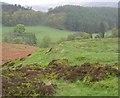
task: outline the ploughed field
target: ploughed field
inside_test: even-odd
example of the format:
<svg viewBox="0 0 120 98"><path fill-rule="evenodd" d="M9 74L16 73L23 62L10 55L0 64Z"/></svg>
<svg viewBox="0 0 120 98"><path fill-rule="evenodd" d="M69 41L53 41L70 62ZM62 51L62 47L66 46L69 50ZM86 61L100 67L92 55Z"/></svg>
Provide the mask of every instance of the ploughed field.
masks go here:
<svg viewBox="0 0 120 98"><path fill-rule="evenodd" d="M118 69L119 64L118 63L118 39L109 39L105 38L107 39L95 39L68 41L60 43L60 44L50 48L42 49L38 51L32 55L30 55L21 59L9 61L3 64L2 66L3 72L3 77L2 75L3 81L3 96L117 96L118 94L118 77L120 76L120 72Z"/></svg>
<svg viewBox="0 0 120 98"><path fill-rule="evenodd" d="M38 50L39 50L39 48L27 45L19 44L15 44L5 43L1 43L2 45L2 59L3 63L9 60L22 59L20 58L26 57L26 56L31 54Z"/></svg>

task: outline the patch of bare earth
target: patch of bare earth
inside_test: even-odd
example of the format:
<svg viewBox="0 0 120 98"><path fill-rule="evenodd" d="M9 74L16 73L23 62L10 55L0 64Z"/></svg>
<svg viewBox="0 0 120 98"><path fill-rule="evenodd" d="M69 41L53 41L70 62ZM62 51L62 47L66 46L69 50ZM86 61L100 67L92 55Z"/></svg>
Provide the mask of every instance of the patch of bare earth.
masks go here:
<svg viewBox="0 0 120 98"><path fill-rule="evenodd" d="M40 49L38 47L28 46L30 45L16 44L4 43L0 43L2 46L2 61L5 62L9 60L13 60L23 58L30 54L32 54Z"/></svg>

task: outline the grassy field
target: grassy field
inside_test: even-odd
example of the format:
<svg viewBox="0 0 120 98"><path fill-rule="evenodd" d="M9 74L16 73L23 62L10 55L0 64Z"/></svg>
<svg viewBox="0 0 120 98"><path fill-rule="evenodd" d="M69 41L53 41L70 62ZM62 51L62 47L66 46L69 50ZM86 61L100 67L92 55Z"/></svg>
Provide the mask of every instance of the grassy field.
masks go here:
<svg viewBox="0 0 120 98"><path fill-rule="evenodd" d="M44 94L44 89L39 88L39 93L36 88L38 87L42 87L39 83L40 79L41 80L47 85L46 88L51 84L56 84L57 86L56 93L54 93L54 96L117 96L118 94L118 79L116 75L114 74L110 75L110 73L106 71L105 74L104 78L102 78L102 80L95 82L90 82L91 77L92 77L90 73L87 73L83 80L78 79L74 82L69 82L71 81L62 79L58 80L55 78L56 74L54 71L55 69L52 69L53 71L52 73L44 73L45 69L49 72L51 68L49 69L48 65L51 61L59 59L59 60L63 60L64 59L68 60L68 64L67 67L75 67L76 64L77 66L77 70L79 65L80 66L85 63L89 63L94 67L99 69L99 66L102 66L103 68L107 65L109 65L116 69L114 69L114 70L118 69L116 65L114 65L118 63L118 39L116 38L105 38L101 39L86 39L69 41L65 41L50 48L42 48L35 53L25 58L13 61L3 66L3 76L5 80L3 78L4 84L4 90L9 96L9 94L13 96L14 95L24 96L30 93L30 94L34 96L38 96L40 91ZM26 32L31 32L35 33L39 43L40 42L41 42L43 37L47 35L51 37L53 41L57 41L62 37L67 37L67 35L73 33L68 31L54 29L49 27L39 26L31 26L27 27L26 28ZM3 27L3 37L7 36L7 34L13 30L13 27ZM107 34L106 32L106 36L112 33L109 30ZM94 37L97 34L93 34ZM45 92L49 92L49 88L48 90ZM104 73L105 72L101 72L100 74ZM52 91L53 89L54 88L50 89ZM50 77L52 78L47 78Z"/></svg>
<svg viewBox="0 0 120 98"><path fill-rule="evenodd" d="M47 66L47 64L51 61L55 59L67 59L71 62L68 63L71 65L77 65L82 64L86 62L93 63L98 63L109 64L113 64L118 62L118 40L114 38L107 38L105 39L89 39L83 40L67 41L53 47L51 52L46 55L45 56L45 52L49 50L50 49L43 49L38 52L37 52L31 56L27 58L22 62L17 61L17 65L24 64L22 65L37 63L43 66Z"/></svg>
<svg viewBox="0 0 120 98"><path fill-rule="evenodd" d="M35 33L36 37L37 37L37 41L40 42L41 42L44 36L48 36L51 37L52 41L57 41L61 38L66 38L67 36L68 35L72 33L73 33L73 32L62 30L60 30L48 27L44 26L26 26L25 29L26 27L26 32L30 32ZM13 32L14 27L3 27L2 30L3 33L2 34L3 38L8 35L9 32Z"/></svg>
<svg viewBox="0 0 120 98"><path fill-rule="evenodd" d="M30 32L35 33L37 40L38 43L42 43L41 42L44 36L48 36L53 40L51 41L55 42L62 38L66 38L69 34L74 33L75 33L75 32L63 30L61 30L49 27L43 26L26 26L25 29L26 27L26 32ZM9 35L10 32L13 32L14 27L2 27L2 39L4 39L4 37ZM111 35L111 33L113 32L110 31L106 32L105 36L107 37L107 36ZM98 34L96 33L97 34L93 34L93 38Z"/></svg>
<svg viewBox="0 0 120 98"><path fill-rule="evenodd" d="M113 64L118 63L118 39L116 38L107 38L105 39L91 39L81 40L69 41L63 42L58 45L54 46L51 51L46 54L46 53L49 49L50 48L45 48L26 58L21 61L20 60L14 61L13 61L15 64L8 66L4 66L3 68L5 77L10 77L9 79L12 77L22 77L26 79L28 78L28 80L26 81L33 82L37 82L41 79L48 85L52 83L57 85L57 89L55 94L53 95L56 96L117 96L118 94L118 79L114 74L111 76L107 73L108 76L102 80L98 82L92 82L90 83L85 80L89 79L88 77L85 77L83 81L79 80L75 81L77 82L71 83L70 81L64 80L47 79L42 76L41 77L39 73L37 77L37 71L34 69L36 69L39 71L41 70L36 68L45 68L46 68L49 63L53 60L60 59L68 59L69 63L68 65L71 66L77 65L79 66L84 63L89 63L94 64L94 67L96 67L100 64L103 64L103 66L106 64L115 65ZM29 78L27 75L25 78L24 74L20 70L25 67L26 68L22 71L25 72L29 75L30 74ZM30 84L26 83L25 85L27 86L26 88L32 85L32 83ZM51 75L49 76L54 77L53 73L49 74L46 75ZM36 78L31 78L34 73ZM24 84L23 87L21 85L21 90L23 90ZM33 95L35 96L38 94L34 93ZM15 89L14 85L13 87L15 90L19 88L17 88ZM117 66L114 67L117 68ZM8 80L11 81L13 81L12 80ZM39 65L34 65L37 64ZM15 79L17 78L12 78ZM27 69L28 67L28 71ZM12 74L11 72L12 70Z"/></svg>
<svg viewBox="0 0 120 98"><path fill-rule="evenodd" d="M67 82L61 81L56 81L59 88L59 90L57 90L56 96L64 96L62 95L69 96L117 96L118 94L118 84L117 86L118 82L118 78L115 77L107 80L105 80L101 81L97 83L94 83L88 86L83 82L79 81L75 82L77 83L72 83L65 81Z"/></svg>

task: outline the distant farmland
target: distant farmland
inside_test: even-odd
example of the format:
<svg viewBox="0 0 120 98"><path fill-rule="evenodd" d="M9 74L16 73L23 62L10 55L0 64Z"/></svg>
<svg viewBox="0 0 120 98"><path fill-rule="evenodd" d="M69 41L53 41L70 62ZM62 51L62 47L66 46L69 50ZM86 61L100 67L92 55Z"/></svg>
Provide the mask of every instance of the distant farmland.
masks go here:
<svg viewBox="0 0 120 98"><path fill-rule="evenodd" d="M61 30L60 30L48 27L44 26L26 26L25 29L26 27L26 32L36 33L35 34L37 38L37 41L40 42L42 41L40 40L42 40L44 36L48 36L51 37L52 41L57 41L61 38L63 38L68 37L66 36L74 32L71 31ZM8 33L13 32L14 27L3 27L2 30L2 35L4 40L4 37L8 35Z"/></svg>

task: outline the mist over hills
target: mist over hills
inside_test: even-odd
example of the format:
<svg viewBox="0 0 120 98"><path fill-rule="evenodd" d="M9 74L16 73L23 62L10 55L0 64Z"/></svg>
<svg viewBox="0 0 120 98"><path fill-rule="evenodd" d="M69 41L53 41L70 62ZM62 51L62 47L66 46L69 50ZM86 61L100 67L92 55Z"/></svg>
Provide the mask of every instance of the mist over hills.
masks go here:
<svg viewBox="0 0 120 98"><path fill-rule="evenodd" d="M88 2L86 3L82 3L82 6L89 7L118 7L118 3L116 2Z"/></svg>
<svg viewBox="0 0 120 98"><path fill-rule="evenodd" d="M58 3L54 4L56 3L52 4L40 5L30 5L34 10L47 12L49 8L55 8L57 6L70 5L74 5L86 7L112 7L117 8L118 7L118 3L116 2L85 2L79 3L69 2L68 4L64 2L62 3L56 4Z"/></svg>
<svg viewBox="0 0 120 98"><path fill-rule="evenodd" d="M118 2L73 2L65 3L67 2L63 2L59 3L48 4L38 5L23 5L21 6L28 7L32 7L33 10L47 12L49 8L55 8L57 6L70 5L74 5L86 7L114 7L114 8L118 7ZM3 2L0 1L0 5L10 5L10 4Z"/></svg>
<svg viewBox="0 0 120 98"><path fill-rule="evenodd" d="M0 0L0 5L10 5L8 3L2 2Z"/></svg>

